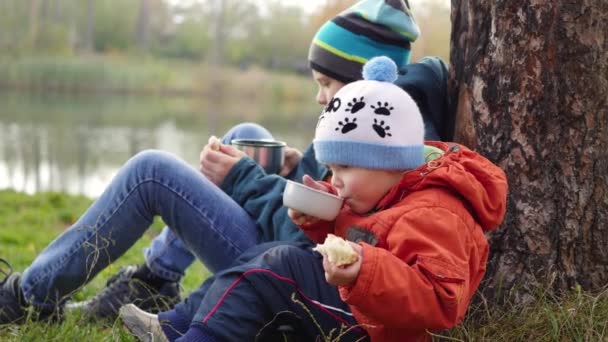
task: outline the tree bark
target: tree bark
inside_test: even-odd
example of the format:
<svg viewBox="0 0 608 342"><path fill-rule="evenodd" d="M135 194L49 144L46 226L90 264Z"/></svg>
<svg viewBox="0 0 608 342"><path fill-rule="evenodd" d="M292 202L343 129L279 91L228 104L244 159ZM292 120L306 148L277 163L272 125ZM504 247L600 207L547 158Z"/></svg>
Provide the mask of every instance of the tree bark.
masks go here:
<svg viewBox="0 0 608 342"><path fill-rule="evenodd" d="M136 24L135 38L137 47L142 51L147 50L149 42L149 38L150 10L150 5L149 0L140 0L139 4L139 9Z"/></svg>
<svg viewBox="0 0 608 342"><path fill-rule="evenodd" d="M506 218L502 226L490 236L491 253L486 280L481 291L490 299L514 293L517 302L530 299L528 289L549 288L558 292L579 285L588 290L600 289L608 282L608 2L588 0L512 0L508 1L452 0L452 16L450 95L451 109L456 111L456 140L478 151L502 167L507 173L510 188Z"/></svg>

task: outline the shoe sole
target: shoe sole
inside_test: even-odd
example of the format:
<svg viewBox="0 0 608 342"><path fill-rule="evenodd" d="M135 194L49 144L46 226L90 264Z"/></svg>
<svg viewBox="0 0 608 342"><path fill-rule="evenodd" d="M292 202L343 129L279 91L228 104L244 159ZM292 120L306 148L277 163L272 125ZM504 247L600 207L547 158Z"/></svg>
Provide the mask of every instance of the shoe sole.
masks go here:
<svg viewBox="0 0 608 342"><path fill-rule="evenodd" d="M133 335L137 337L140 341L145 342L164 342L168 339L156 336L154 333L145 328L151 325L149 321L146 321L146 318L142 318L138 312L142 311L133 304L128 304L121 307L119 311L119 315L123 322L123 326Z"/></svg>

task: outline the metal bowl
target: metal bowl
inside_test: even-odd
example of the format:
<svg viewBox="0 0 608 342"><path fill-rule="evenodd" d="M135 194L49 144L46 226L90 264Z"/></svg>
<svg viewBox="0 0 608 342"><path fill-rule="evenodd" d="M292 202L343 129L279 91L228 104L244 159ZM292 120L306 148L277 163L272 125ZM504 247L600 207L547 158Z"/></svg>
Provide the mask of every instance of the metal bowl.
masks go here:
<svg viewBox="0 0 608 342"><path fill-rule="evenodd" d="M285 154L284 156L286 143L281 141L261 139L233 139L230 144L234 146L239 150L243 151L249 157L258 163L268 174L275 174L280 172L284 164Z"/></svg>

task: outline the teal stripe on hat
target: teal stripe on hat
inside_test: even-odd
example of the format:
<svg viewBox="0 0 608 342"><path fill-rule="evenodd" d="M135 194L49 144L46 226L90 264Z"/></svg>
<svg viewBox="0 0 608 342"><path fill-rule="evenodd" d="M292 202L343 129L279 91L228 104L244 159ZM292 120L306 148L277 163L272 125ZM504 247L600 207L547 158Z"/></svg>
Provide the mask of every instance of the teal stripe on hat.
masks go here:
<svg viewBox="0 0 608 342"><path fill-rule="evenodd" d="M397 9L387 4L383 1L371 0L366 1L361 1L345 11L345 13L357 13L369 21L387 26L393 31L397 32L413 42L419 37L420 31L418 26L413 18L405 12Z"/></svg>
<svg viewBox="0 0 608 342"><path fill-rule="evenodd" d="M383 44L360 35L357 35L329 21L318 31L313 43L326 50L345 59L358 62L363 64L373 57L384 55L392 59L399 67L409 63L410 55L410 50L392 45Z"/></svg>

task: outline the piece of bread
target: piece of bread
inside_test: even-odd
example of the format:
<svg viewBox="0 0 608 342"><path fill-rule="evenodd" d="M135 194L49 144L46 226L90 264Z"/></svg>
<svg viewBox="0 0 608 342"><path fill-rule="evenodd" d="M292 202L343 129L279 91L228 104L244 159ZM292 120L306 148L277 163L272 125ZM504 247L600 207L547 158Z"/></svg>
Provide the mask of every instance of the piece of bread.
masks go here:
<svg viewBox="0 0 608 342"><path fill-rule="evenodd" d="M220 149L221 141L215 136L213 135L209 138L208 143L210 145L211 150L217 151Z"/></svg>
<svg viewBox="0 0 608 342"><path fill-rule="evenodd" d="M318 252L328 257L329 262L337 266L349 265L356 262L358 259L358 255L350 245L347 241L338 236L332 234L328 234L323 244L318 244L313 250Z"/></svg>

